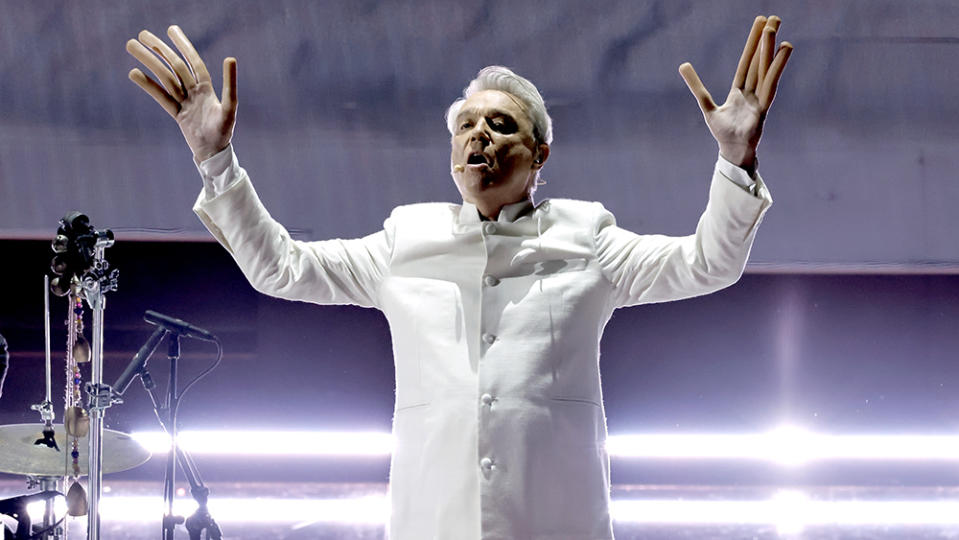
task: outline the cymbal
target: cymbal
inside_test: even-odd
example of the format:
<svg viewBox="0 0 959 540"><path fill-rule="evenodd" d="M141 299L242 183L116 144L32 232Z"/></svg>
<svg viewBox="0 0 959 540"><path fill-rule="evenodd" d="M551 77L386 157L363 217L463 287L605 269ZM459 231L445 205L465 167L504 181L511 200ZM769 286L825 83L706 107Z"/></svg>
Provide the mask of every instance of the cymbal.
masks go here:
<svg viewBox="0 0 959 540"><path fill-rule="evenodd" d="M73 476L73 466L64 426L60 424L54 424L55 438L59 451L44 445L34 445L35 441L42 438L43 424L16 424L0 426L0 472L22 475L41 476ZM102 473L108 473L124 471L138 466L150 459L151 453L128 435L114 430L104 429L102 444L103 451L102 462ZM78 438L79 446L79 467L82 475L88 474L88 436Z"/></svg>

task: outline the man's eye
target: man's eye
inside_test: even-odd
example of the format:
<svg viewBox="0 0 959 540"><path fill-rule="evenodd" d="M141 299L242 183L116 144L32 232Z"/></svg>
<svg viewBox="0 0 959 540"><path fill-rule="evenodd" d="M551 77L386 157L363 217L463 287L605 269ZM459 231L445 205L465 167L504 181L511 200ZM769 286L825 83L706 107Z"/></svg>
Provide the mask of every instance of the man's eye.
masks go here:
<svg viewBox="0 0 959 540"><path fill-rule="evenodd" d="M490 126L495 130L501 133L508 134L515 132L517 128L515 123L511 119L503 117L496 117L489 120Z"/></svg>
<svg viewBox="0 0 959 540"><path fill-rule="evenodd" d="M460 124L459 129L461 131L468 129L472 127L472 123L470 122L464 122Z"/></svg>

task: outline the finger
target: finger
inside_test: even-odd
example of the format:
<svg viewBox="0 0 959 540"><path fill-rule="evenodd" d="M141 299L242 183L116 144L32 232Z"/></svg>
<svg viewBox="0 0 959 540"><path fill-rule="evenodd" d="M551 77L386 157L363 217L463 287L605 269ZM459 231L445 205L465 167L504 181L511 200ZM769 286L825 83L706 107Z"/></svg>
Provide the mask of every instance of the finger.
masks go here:
<svg viewBox="0 0 959 540"><path fill-rule="evenodd" d="M197 83L211 82L210 76L204 63L189 40L180 28L176 25L171 25L168 29L168 35L190 66L196 79Z"/></svg>
<svg viewBox="0 0 959 540"><path fill-rule="evenodd" d="M700 107L704 114L708 113L715 109L716 105L707 89L706 89L698 75L691 64L687 62L682 64L679 68L679 72L683 78L687 86L698 102Z"/></svg>
<svg viewBox="0 0 959 540"><path fill-rule="evenodd" d="M766 22L766 18L762 16L758 16L754 21L741 56L733 82L733 87L742 89L747 76L748 70L756 49L763 28Z"/></svg>
<svg viewBox="0 0 959 540"><path fill-rule="evenodd" d="M757 83L759 60L759 52L757 49L750 63L746 78L741 91L745 94L756 92Z"/></svg>
<svg viewBox="0 0 959 540"><path fill-rule="evenodd" d="M173 70L180 80L182 87L177 89L182 93L182 89L189 88L195 85L195 81L189 69L183 60L165 43L149 31L143 29L138 36L139 41L149 48L156 54L162 58Z"/></svg>
<svg viewBox="0 0 959 540"><path fill-rule="evenodd" d="M168 114L175 118L180 109L178 102L173 98L158 84L144 74L141 70L134 68L128 74L129 79L138 85L145 91L158 103L164 108Z"/></svg>
<svg viewBox="0 0 959 540"><path fill-rule="evenodd" d="M793 47L791 43L787 42L783 42L780 46L767 74L766 80L764 81L763 86L758 93L760 107L763 112L767 112L775 96L780 78L784 70L786 64L793 51Z"/></svg>
<svg viewBox="0 0 959 540"><path fill-rule="evenodd" d="M763 31L759 49L760 55L757 76L756 88L761 88L765 77L773 57L773 52L775 45L775 38L782 20L776 16L770 16L767 21Z"/></svg>
<svg viewBox="0 0 959 540"><path fill-rule="evenodd" d="M140 42L133 39L129 39L126 45L126 51L139 61L154 74L157 79L173 97L183 95L178 91L181 87L181 81L164 65L162 61Z"/></svg>
<svg viewBox="0 0 959 540"><path fill-rule="evenodd" d="M221 94L221 103L227 113L227 117L231 122L235 119L237 107L237 84L236 80L237 64L236 59L232 57L227 57L223 63L223 86Z"/></svg>

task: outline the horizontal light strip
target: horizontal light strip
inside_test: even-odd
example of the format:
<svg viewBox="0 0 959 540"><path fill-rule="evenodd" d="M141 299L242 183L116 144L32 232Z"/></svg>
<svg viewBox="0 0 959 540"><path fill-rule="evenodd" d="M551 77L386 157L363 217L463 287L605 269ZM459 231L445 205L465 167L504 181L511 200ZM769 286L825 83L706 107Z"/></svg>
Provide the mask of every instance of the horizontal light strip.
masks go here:
<svg viewBox="0 0 959 540"><path fill-rule="evenodd" d="M226 498L212 497L207 506L217 522L252 523L290 523L309 522L380 525L386 523L389 515L389 500L383 496L371 496L359 498L337 499ZM141 522L158 521L166 511L161 496L109 496L101 499L100 512L101 520L119 522ZM174 514L187 517L197 510L197 504L189 496L174 500ZM28 504L28 511L36 524L43 518L44 502ZM66 505L57 504L59 517Z"/></svg>
<svg viewBox="0 0 959 540"><path fill-rule="evenodd" d="M695 524L708 525L772 525L782 532L795 532L812 525L827 526L946 526L959 525L959 500L907 501L812 501L800 492L782 491L770 500L614 500L611 504L611 513L615 521L622 523L661 525ZM219 523L334 523L381 526L388 521L389 503L384 495L347 499L214 498L209 501L209 509ZM101 500L101 519L110 522L158 522L165 511L160 497L136 497L108 496ZM190 498L177 498L173 512L186 517L196 510L196 503ZM29 510L35 523L42 520L43 502L30 505Z"/></svg>
<svg viewBox="0 0 959 540"><path fill-rule="evenodd" d="M643 459L728 459L768 461L785 465L796 465L819 460L959 460L959 436L947 435L821 435L790 427L785 427L761 434L655 434L611 435L606 444L611 457ZM296 456L389 456L394 442L390 434L371 432L250 431L184 431L178 435L180 446L192 454ZM169 437L161 432L136 432L131 436L151 451L160 455L169 450Z"/></svg>
<svg viewBox="0 0 959 540"><path fill-rule="evenodd" d="M959 460L959 436L943 435L825 435L808 432L794 427L785 426L763 434L656 435L652 434L611 436L606 444L610 455L622 458L713 459L736 459L769 461L785 465L800 465L811 461L832 460Z"/></svg>
<svg viewBox="0 0 959 540"><path fill-rule="evenodd" d="M771 499L766 501L694 500L620 500L611 502L611 513L618 522L667 525L680 524L723 525L774 525L780 533L795 534L810 526L959 526L959 500L907 501L870 501L858 500L836 501L814 501L799 491L782 490Z"/></svg>
<svg viewBox="0 0 959 540"><path fill-rule="evenodd" d="M367 432L319 432L297 431L184 431L177 434L179 447L193 454L243 455L332 456L389 456L392 450L392 437L389 433ZM169 451L170 439L165 432L136 432L131 434L134 439L153 453L165 453Z"/></svg>

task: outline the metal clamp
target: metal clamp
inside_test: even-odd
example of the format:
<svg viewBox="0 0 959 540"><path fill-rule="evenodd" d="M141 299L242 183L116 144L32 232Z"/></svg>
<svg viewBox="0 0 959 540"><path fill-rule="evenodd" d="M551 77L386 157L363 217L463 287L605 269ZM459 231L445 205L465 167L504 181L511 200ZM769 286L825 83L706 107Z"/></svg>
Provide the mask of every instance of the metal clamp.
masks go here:
<svg viewBox="0 0 959 540"><path fill-rule="evenodd" d="M52 402L48 400L44 400L43 402L37 404L31 405L31 410L39 412L44 423L51 422L55 419L55 413Z"/></svg>
<svg viewBox="0 0 959 540"><path fill-rule="evenodd" d="M101 411L106 409L115 404L119 404L123 402L122 398L116 396L111 386L107 384L96 384L89 382L84 385L84 390L88 397L88 407L89 411Z"/></svg>

